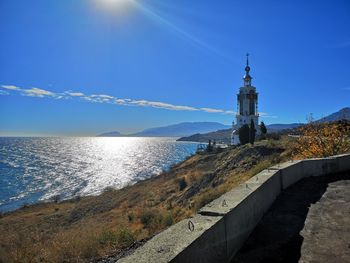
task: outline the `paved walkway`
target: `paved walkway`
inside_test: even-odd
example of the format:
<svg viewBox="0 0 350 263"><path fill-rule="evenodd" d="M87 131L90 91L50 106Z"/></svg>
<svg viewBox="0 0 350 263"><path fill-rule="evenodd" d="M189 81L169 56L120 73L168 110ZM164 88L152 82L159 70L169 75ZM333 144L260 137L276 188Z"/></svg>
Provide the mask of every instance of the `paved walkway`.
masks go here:
<svg viewBox="0 0 350 263"><path fill-rule="evenodd" d="M298 262L350 262L350 172L342 174L318 177L313 177L304 179L294 185L283 191L255 229L245 244L232 261L232 263L243 263L247 262L251 263Z"/></svg>

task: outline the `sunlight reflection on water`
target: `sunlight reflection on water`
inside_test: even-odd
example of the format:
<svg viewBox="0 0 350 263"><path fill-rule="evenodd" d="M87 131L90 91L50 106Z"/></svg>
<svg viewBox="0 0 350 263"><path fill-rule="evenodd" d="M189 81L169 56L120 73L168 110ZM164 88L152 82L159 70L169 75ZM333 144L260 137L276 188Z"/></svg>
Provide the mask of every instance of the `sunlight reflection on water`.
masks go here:
<svg viewBox="0 0 350 263"><path fill-rule="evenodd" d="M58 195L62 198L69 198L81 195L97 195L107 187L121 188L126 185L158 174L163 170L167 169L173 164L181 161L195 152L198 144L192 143L175 142L174 138L115 137L111 138L92 137L90 138L0 138L0 211L7 211L17 208L26 203L32 203L42 200L46 200Z"/></svg>

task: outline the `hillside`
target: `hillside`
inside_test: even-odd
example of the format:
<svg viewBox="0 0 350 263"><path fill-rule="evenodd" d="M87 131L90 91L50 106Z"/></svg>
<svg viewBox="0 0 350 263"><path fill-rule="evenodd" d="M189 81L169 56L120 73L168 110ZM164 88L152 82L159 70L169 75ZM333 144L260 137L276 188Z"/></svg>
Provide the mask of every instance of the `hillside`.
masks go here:
<svg viewBox="0 0 350 263"><path fill-rule="evenodd" d="M235 148L228 148L216 153L207 153L197 154L175 166L171 170L160 175L119 190L108 189L102 194L98 196L83 197L57 203L44 203L26 207L0 216L0 231L2 236L0 240L0 262L89 262L93 259L106 255L116 255L123 249L133 244L139 244L144 239L174 223L193 214L201 207L222 194L265 168L289 158L288 146L289 141L285 139L280 141L258 141L254 147L246 145Z"/></svg>
<svg viewBox="0 0 350 263"><path fill-rule="evenodd" d="M232 129L223 129L225 130L220 130L213 132L201 134L199 133L186 137L182 137L177 140L178 141L189 141L206 143L210 140L215 141L218 143L230 144L231 138Z"/></svg>
<svg viewBox="0 0 350 263"><path fill-rule="evenodd" d="M293 129L298 127L304 124L300 123L292 123L290 124L271 124L266 126L268 130L268 132L276 132L287 129Z"/></svg>
<svg viewBox="0 0 350 263"><path fill-rule="evenodd" d="M198 133L188 136L181 137L176 141L189 141L206 143L210 140L228 144L230 143L230 140L232 129L225 129L223 130L219 130L215 132L203 133ZM268 133L281 133L285 134L293 131L297 128L303 125L303 123L292 123L288 124L274 124L266 125ZM350 108L349 107L339 110L339 111L329 115L316 121L317 122L329 122L341 120L343 119L350 120Z"/></svg>
<svg viewBox="0 0 350 263"><path fill-rule="evenodd" d="M224 130L220 130L213 132L205 133L201 134L201 133L194 134L190 136L185 136L178 139L176 140L179 141L188 141L206 143L210 140L215 141L218 143L230 144L231 138L232 129L222 129ZM291 124L274 124L268 125L266 126L268 131L268 133L276 133L278 132L291 130L298 127L303 124L293 123Z"/></svg>
<svg viewBox="0 0 350 263"><path fill-rule="evenodd" d="M114 132L109 132L103 133L98 135L98 137L118 137L123 135L121 133L117 131L112 131Z"/></svg>
<svg viewBox="0 0 350 263"><path fill-rule="evenodd" d="M350 120L350 107L347 107L320 119L318 122L328 122L337 121L345 119L346 120Z"/></svg>

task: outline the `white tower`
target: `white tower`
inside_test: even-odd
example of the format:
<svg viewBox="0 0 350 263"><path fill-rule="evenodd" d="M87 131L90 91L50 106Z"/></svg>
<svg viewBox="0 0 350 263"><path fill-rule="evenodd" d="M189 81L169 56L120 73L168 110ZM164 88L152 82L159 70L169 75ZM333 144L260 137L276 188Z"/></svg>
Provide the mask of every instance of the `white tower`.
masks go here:
<svg viewBox="0 0 350 263"><path fill-rule="evenodd" d="M247 57L245 71L246 72L243 78L244 82L244 86L240 87L239 92L237 95L237 106L236 123L233 127L233 131L231 137L231 144L235 145L240 143L239 138L239 128L246 124L250 126L252 120L253 120L255 128L258 132L259 117L257 109L258 94L255 87L251 85L252 78L249 74L250 70L248 57L250 56L247 53Z"/></svg>

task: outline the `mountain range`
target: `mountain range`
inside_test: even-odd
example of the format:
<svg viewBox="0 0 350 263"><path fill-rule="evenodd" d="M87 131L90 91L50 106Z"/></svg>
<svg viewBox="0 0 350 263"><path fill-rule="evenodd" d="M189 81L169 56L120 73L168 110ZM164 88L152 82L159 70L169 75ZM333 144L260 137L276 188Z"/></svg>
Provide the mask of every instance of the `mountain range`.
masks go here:
<svg viewBox="0 0 350 263"><path fill-rule="evenodd" d="M116 131L104 133L100 134L99 137L116 137L120 136L141 137L177 137L188 136L197 133L207 133L209 132L223 129L227 129L231 127L230 125L226 125L216 122L183 122L177 124L166 126L151 128L132 134L122 134Z"/></svg>
<svg viewBox="0 0 350 263"><path fill-rule="evenodd" d="M346 120L350 120L350 107L346 107L334 113L320 119L316 122L327 122L336 121L344 119Z"/></svg>
<svg viewBox="0 0 350 263"><path fill-rule="evenodd" d="M216 122L183 122L176 124L166 126L151 128L132 134L122 134L117 131L108 132L97 135L100 137L118 137L122 136L139 137L178 137L195 136L196 139L199 135L203 136L207 139L212 135L218 135L222 136L225 134L230 134L231 125L226 125ZM350 108L347 107L320 119L316 122L324 122L335 121L339 120L344 119L350 120ZM268 132L275 132L287 129L292 129L304 124L302 123L292 123L288 124L273 124L267 125ZM227 137L226 135L223 137Z"/></svg>

